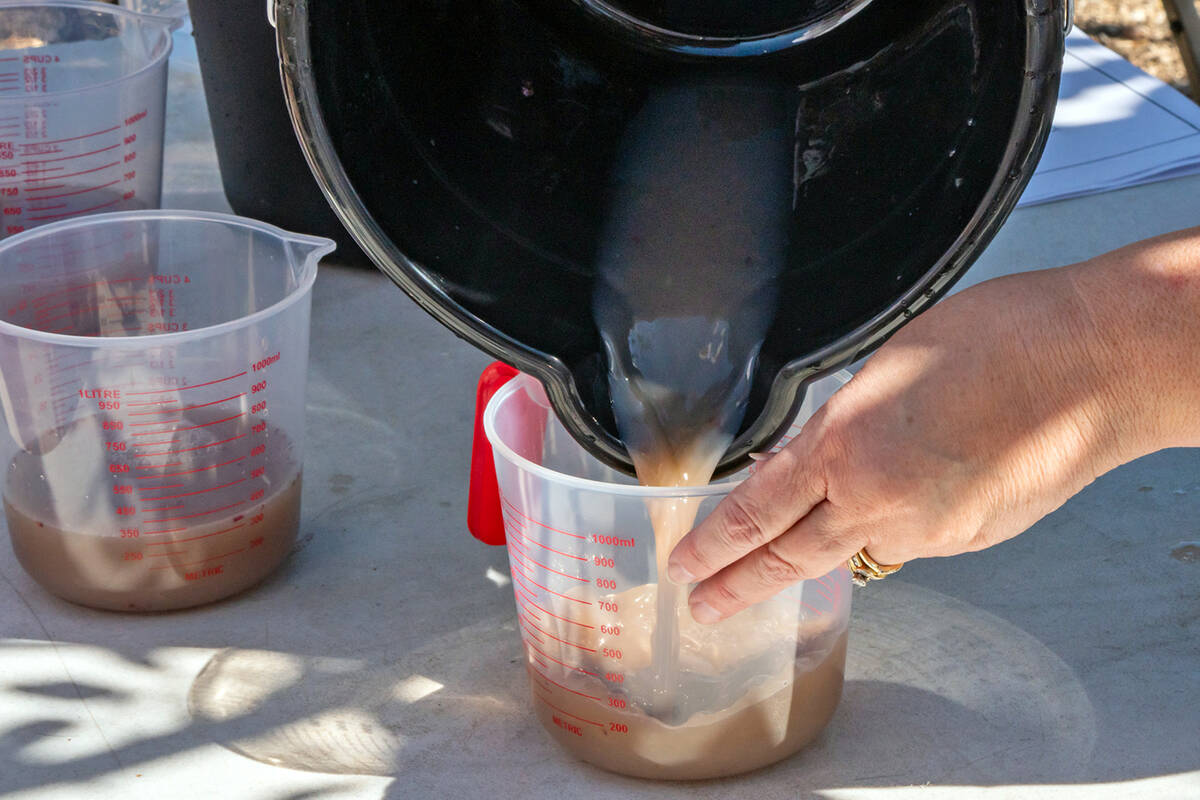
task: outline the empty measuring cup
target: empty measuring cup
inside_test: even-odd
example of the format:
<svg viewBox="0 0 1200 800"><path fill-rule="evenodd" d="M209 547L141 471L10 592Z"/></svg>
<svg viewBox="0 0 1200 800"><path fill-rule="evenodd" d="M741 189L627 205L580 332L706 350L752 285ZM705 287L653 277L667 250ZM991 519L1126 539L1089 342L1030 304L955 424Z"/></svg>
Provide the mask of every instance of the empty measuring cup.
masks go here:
<svg viewBox="0 0 1200 800"><path fill-rule="evenodd" d="M334 243L230 215L167 211L138 211L99 215L53 224L0 242L0 396L8 434L0 437L4 508L12 545L19 562L46 589L67 600L99 608L146 611L180 608L219 599L249 587L271 572L289 552L298 531L311 290L320 257L333 249Z"/></svg>
<svg viewBox="0 0 1200 800"><path fill-rule="evenodd" d="M703 518L737 484L737 478L702 487L644 487L593 458L560 424L538 382L523 374L503 385L488 402L481 423L494 452L499 504L535 711L546 730L572 753L601 767L636 776L673 779L707 778L746 771L785 758L813 739L831 718L841 694L850 603L849 577L845 569L792 586L775 597L712 626L698 625L687 610L687 587L673 585L662 575L662 551L655 538L673 525ZM812 384L797 419L797 426L850 377L844 371Z"/></svg>
<svg viewBox="0 0 1200 800"><path fill-rule="evenodd" d="M8 236L33 227L89 213L156 207L160 203L167 62L172 46L171 32L182 20L136 13L119 7L80 0L59 0L52 2L0 2L0 199L3 203L0 236Z"/></svg>

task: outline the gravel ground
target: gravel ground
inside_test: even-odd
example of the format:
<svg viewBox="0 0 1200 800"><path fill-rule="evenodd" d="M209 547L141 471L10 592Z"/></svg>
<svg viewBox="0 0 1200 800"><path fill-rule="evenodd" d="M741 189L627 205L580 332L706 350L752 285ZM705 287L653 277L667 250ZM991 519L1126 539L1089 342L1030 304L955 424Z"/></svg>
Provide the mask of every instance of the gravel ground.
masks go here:
<svg viewBox="0 0 1200 800"><path fill-rule="evenodd" d="M1142 69L1196 99L1198 94L1191 92L1179 52L1169 32L1166 15L1160 0L1076 0L1075 25L1095 39L1123 56Z"/></svg>

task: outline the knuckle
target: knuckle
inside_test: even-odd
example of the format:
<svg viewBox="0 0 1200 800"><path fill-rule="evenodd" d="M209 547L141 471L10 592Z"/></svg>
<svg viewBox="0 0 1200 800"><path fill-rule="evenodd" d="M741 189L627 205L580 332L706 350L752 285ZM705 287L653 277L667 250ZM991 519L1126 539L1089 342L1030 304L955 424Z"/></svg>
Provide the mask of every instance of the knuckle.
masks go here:
<svg viewBox="0 0 1200 800"><path fill-rule="evenodd" d="M795 563L782 553L776 541L772 541L762 548L756 561L756 568L757 576L763 584L771 586L788 585L802 580L807 577L803 568Z"/></svg>
<svg viewBox="0 0 1200 800"><path fill-rule="evenodd" d="M759 545L765 536L760 514L752 503L735 494L731 494L725 501L726 506L721 529L721 538L730 549L743 552Z"/></svg>
<svg viewBox="0 0 1200 800"><path fill-rule="evenodd" d="M702 543L698 537L693 535L688 535L683 538L676 547L672 558L678 558L681 563L688 565L693 574L704 576L712 574L722 566L715 562L701 545Z"/></svg>
<svg viewBox="0 0 1200 800"><path fill-rule="evenodd" d="M715 601L713 605L718 608L727 611L748 605L742 593L730 585L728 581L720 581L711 586L709 600Z"/></svg>

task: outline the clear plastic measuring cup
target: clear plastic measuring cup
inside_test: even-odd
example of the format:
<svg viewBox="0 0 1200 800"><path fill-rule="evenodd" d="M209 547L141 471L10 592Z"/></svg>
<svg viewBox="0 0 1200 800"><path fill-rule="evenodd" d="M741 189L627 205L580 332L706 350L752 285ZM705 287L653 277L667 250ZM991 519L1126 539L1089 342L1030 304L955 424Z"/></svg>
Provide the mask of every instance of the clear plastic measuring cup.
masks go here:
<svg viewBox="0 0 1200 800"><path fill-rule="evenodd" d="M229 215L167 211L134 211L97 215L50 225L0 242L0 396L8 434L0 434L4 508L11 542L20 564L46 589L68 600L93 607L122 610L166 610L209 602L250 587L269 573L289 552L298 528L311 291L319 258L335 247L329 240L287 233L266 224Z"/></svg>
<svg viewBox="0 0 1200 800"><path fill-rule="evenodd" d="M710 627L694 623L686 606L686 587L674 587L658 574L654 529L666 514L705 517L744 475L705 487L643 487L590 456L558 422L539 383L523 374L504 385L487 404L482 423L493 450L518 617L537 716L553 737L579 757L617 772L646 777L680 779L715 777L750 770L788 756L813 739L830 720L841 694L850 602L849 575L845 569L795 585L770 600ZM792 432L850 377L845 371L812 384ZM670 589L674 597L664 605L659 594Z"/></svg>
<svg viewBox="0 0 1200 800"><path fill-rule="evenodd" d="M115 6L80 0L55 0L40 3L2 1L0 11L0 237L56 221L94 212L157 207L160 202L167 64L172 42L171 32L181 20L140 14Z"/></svg>

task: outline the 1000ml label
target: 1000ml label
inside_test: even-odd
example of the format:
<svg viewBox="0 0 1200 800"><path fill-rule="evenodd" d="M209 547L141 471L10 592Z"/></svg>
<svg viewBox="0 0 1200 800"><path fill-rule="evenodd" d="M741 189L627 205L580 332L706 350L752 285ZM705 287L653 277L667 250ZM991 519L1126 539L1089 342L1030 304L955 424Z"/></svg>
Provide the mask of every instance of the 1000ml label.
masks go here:
<svg viewBox="0 0 1200 800"><path fill-rule="evenodd" d="M615 536L607 535L592 534L591 539L593 543L611 546L631 548L635 546L635 540L632 538L623 538Z"/></svg>

